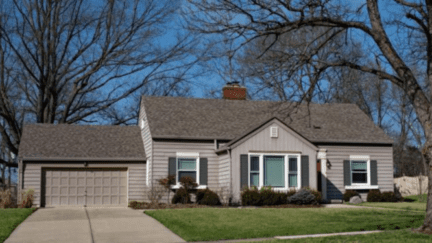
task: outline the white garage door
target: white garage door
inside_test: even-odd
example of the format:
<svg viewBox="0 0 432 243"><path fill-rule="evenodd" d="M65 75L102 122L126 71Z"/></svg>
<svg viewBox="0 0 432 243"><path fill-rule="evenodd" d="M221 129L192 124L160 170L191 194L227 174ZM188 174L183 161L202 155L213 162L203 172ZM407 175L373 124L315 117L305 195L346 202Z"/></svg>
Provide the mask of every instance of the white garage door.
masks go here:
<svg viewBox="0 0 432 243"><path fill-rule="evenodd" d="M43 205L48 206L57 206L61 205L74 206L127 206L127 169L81 169L67 168L65 169L45 169L43 172L43 191L44 195L42 199L44 200Z"/></svg>

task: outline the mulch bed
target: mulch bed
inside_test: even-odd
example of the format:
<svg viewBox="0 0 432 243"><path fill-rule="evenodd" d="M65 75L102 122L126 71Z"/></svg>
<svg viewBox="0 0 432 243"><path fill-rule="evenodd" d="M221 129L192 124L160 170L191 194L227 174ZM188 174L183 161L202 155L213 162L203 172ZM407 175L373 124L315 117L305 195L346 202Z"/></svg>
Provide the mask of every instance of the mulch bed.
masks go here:
<svg viewBox="0 0 432 243"><path fill-rule="evenodd" d="M142 202L144 203L137 203L137 205L132 209L174 209L195 208L248 208L300 208L319 208L324 207L321 205L299 205L289 204L270 206L211 206L195 204L164 204L166 203L153 204Z"/></svg>

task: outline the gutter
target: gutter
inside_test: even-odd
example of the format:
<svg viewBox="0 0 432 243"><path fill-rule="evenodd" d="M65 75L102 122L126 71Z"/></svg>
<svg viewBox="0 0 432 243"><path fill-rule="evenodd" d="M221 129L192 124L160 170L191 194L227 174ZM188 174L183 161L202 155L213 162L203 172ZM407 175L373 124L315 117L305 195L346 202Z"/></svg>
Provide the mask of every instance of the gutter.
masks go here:
<svg viewBox="0 0 432 243"><path fill-rule="evenodd" d="M133 157L130 158L120 157L93 158L79 157L22 157L21 160L24 161L60 161L64 162L85 161L89 161L96 162L94 161L107 162L116 162L121 161L128 162L126 161L137 162L145 162L146 160L145 158Z"/></svg>

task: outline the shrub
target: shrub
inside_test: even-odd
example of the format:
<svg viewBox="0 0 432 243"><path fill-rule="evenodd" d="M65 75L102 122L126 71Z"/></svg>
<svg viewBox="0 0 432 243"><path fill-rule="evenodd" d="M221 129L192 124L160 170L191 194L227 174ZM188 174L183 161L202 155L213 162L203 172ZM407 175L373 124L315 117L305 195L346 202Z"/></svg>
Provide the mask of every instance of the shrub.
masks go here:
<svg viewBox="0 0 432 243"><path fill-rule="evenodd" d="M288 198L288 202L292 204L303 205L313 204L317 204L317 201L314 195L309 191L305 189L302 189L296 193L292 196Z"/></svg>
<svg viewBox="0 0 432 243"><path fill-rule="evenodd" d="M370 190L367 196L367 201L370 202L380 202L382 199L381 193L379 189L372 189L374 190Z"/></svg>
<svg viewBox="0 0 432 243"><path fill-rule="evenodd" d="M308 189L309 192L315 196L315 199L317 203L322 203L322 197L321 192L317 191L318 190Z"/></svg>
<svg viewBox="0 0 432 243"><path fill-rule="evenodd" d="M14 204L12 200L12 195L10 189L7 189L3 191L0 190L0 208L10 208L14 207Z"/></svg>
<svg viewBox="0 0 432 243"><path fill-rule="evenodd" d="M190 195L189 194L188 190L184 188L180 188L180 190L179 188L174 196L173 195L172 202L173 204L182 203L182 204L191 203Z"/></svg>
<svg viewBox="0 0 432 243"><path fill-rule="evenodd" d="M357 191L351 190L346 190L343 196L343 200L346 202L349 202L351 198L355 196L359 196L360 197L359 193Z"/></svg>
<svg viewBox="0 0 432 243"><path fill-rule="evenodd" d="M170 193L171 191L171 186L175 184L175 175L170 175L165 178L159 179L158 181L160 185L164 187L167 191L168 193L167 198L169 204Z"/></svg>
<svg viewBox="0 0 432 243"><path fill-rule="evenodd" d="M286 195L287 197L288 198L292 196L296 193L297 193L296 189L290 189L292 190L288 191Z"/></svg>
<svg viewBox="0 0 432 243"><path fill-rule="evenodd" d="M245 206L262 206L260 193L256 187L251 187L253 188L245 188L241 194L242 200L242 205Z"/></svg>
<svg viewBox="0 0 432 243"><path fill-rule="evenodd" d="M136 208L137 204L138 204L137 201L130 201L129 203L129 207L134 208Z"/></svg>
<svg viewBox="0 0 432 243"><path fill-rule="evenodd" d="M198 190L196 194L196 200L198 204L214 206L216 205L220 205L221 203L219 197L216 193L209 189L204 189L206 190Z"/></svg>
<svg viewBox="0 0 432 243"><path fill-rule="evenodd" d="M198 185L193 178L189 177L190 176L185 176L180 179L180 182L183 188L187 190L189 192L194 188L198 186Z"/></svg>
<svg viewBox="0 0 432 243"><path fill-rule="evenodd" d="M34 194L34 190L32 189L30 189L25 192L23 192L21 193L22 197L21 196L22 200L19 206L21 207L19 208L31 208L33 205Z"/></svg>
<svg viewBox="0 0 432 243"><path fill-rule="evenodd" d="M398 200L394 192L389 191L387 192L383 192L381 195L381 201L384 202L397 202Z"/></svg>

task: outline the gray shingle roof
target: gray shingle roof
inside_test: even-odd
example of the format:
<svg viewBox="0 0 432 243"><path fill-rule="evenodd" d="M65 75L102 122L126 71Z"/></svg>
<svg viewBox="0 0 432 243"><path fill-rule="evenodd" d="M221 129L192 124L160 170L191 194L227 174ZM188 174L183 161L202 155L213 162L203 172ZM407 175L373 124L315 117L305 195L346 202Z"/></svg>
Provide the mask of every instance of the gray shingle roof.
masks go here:
<svg viewBox="0 0 432 243"><path fill-rule="evenodd" d="M151 134L155 138L225 139L230 140L240 136L247 131L261 124L272 117L277 117L311 142L358 143L381 143L390 144L394 141L388 137L382 129L378 128L358 106L353 104L309 104L309 110L305 104L301 104L295 110L288 107L293 107L292 103L286 103L267 101L234 100L212 99L197 99L174 97L148 97L142 96ZM320 129L314 128L318 126Z"/></svg>
<svg viewBox="0 0 432 243"><path fill-rule="evenodd" d="M23 132L19 149L19 158L26 158L39 159L43 158L76 159L81 158L111 160L121 159L142 160L146 159L140 130L138 126L102 126L80 125L71 125L61 124L57 125L47 124L32 124L24 126Z"/></svg>

